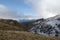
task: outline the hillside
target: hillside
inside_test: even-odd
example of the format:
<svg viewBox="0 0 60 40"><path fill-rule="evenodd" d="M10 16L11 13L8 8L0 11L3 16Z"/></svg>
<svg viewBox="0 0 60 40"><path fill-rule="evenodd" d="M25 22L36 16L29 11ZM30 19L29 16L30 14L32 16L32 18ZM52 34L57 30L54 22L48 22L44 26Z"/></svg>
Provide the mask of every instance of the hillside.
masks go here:
<svg viewBox="0 0 60 40"><path fill-rule="evenodd" d="M29 27L25 28L28 30L36 26L37 25L38 25L46 19L40 18L42 19L38 19L36 20L32 23L27 25Z"/></svg>
<svg viewBox="0 0 60 40"><path fill-rule="evenodd" d="M41 34L47 36L56 37L60 37L60 15L59 15L49 18L41 20L39 20L31 24L33 28L32 27L29 31L36 34Z"/></svg>
<svg viewBox="0 0 60 40"><path fill-rule="evenodd" d="M15 20L5 19L0 19L0 30L16 30L21 31L25 31L25 26L19 23Z"/></svg>
<svg viewBox="0 0 60 40"><path fill-rule="evenodd" d="M18 31L4 31L0 30L0 40L56 40L58 39L48 37L41 35L34 34L26 32Z"/></svg>

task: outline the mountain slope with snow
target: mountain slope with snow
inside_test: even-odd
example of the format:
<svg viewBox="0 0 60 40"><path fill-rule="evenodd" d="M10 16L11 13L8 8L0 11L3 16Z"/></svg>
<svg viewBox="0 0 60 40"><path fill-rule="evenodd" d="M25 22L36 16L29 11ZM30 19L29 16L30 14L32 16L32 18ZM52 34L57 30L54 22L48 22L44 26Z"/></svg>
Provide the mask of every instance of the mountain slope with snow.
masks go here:
<svg viewBox="0 0 60 40"><path fill-rule="evenodd" d="M60 15L57 15L57 16L46 19L42 20L44 21L39 20L39 21L33 23L33 25L34 25L36 26L32 26L34 27L29 30L29 31L33 33L40 34L48 36L56 37L60 37ZM38 22L40 23L37 23ZM36 24L38 25L35 25Z"/></svg>

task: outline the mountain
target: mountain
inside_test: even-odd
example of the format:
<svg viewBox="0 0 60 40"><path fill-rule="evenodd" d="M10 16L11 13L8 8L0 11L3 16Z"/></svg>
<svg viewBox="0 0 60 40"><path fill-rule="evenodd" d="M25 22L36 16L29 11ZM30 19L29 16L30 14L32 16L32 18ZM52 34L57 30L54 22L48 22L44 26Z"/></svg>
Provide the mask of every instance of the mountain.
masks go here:
<svg viewBox="0 0 60 40"><path fill-rule="evenodd" d="M38 32L41 33L41 32L39 32L39 30L42 30L42 32L45 32L43 30L45 30L44 28L39 29L40 26L42 26L44 22L45 23L47 21L47 19L39 19L34 22L33 23L28 25L28 27L25 26L18 22L18 21L15 20L11 20L11 19L0 19L0 40L60 40L60 38L59 37L49 37L49 36L45 36L37 33L37 30ZM46 28L46 30L49 28ZM50 19L48 20L49 21ZM36 34L33 34L36 33ZM36 26L36 25L38 25ZM31 29L29 30L29 29ZM33 29L35 29L33 30ZM41 24L41 25L40 25ZM47 24L46 24L47 25ZM36 29L35 28L36 28ZM29 32L28 32L29 31Z"/></svg>
<svg viewBox="0 0 60 40"><path fill-rule="evenodd" d="M36 34L40 34L53 37L60 37L60 15L57 15L57 16L45 19L40 19L37 21L29 25L32 25L32 28L28 31Z"/></svg>

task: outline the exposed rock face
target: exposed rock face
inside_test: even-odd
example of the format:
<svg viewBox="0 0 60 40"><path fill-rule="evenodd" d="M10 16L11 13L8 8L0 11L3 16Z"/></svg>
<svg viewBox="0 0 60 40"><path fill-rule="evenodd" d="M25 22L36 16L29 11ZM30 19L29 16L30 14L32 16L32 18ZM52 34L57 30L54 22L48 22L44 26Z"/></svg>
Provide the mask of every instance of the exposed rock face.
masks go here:
<svg viewBox="0 0 60 40"><path fill-rule="evenodd" d="M59 37L60 37L60 15L57 15L57 16L43 20L44 21L39 21L36 22L34 23L38 25L33 26L34 27L29 30L29 31L33 33L42 34L48 36L56 37L54 36ZM40 23L38 24L37 22L38 22Z"/></svg>

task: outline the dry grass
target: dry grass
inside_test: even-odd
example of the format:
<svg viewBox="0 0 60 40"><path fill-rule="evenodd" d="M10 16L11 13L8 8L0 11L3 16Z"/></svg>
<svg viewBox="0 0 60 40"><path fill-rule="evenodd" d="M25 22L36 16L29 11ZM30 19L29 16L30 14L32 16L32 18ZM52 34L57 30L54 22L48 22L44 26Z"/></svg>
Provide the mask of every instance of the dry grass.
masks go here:
<svg viewBox="0 0 60 40"><path fill-rule="evenodd" d="M0 30L0 40L57 40L57 39L52 38L40 35L30 33L26 32L14 31L4 31Z"/></svg>
<svg viewBox="0 0 60 40"><path fill-rule="evenodd" d="M24 29L25 31L24 26L18 25L20 26L15 26L8 24L1 22L0 23L0 30L13 30L24 31Z"/></svg>

